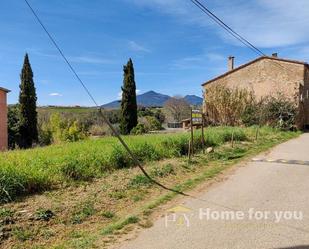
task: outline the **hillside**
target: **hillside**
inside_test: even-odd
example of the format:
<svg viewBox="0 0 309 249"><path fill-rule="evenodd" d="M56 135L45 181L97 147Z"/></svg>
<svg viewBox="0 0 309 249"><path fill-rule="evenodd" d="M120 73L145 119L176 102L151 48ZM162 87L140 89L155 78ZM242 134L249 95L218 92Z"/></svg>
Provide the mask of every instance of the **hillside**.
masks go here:
<svg viewBox="0 0 309 249"><path fill-rule="evenodd" d="M166 95L153 91L149 91L145 93L137 96L137 101L138 105L148 107L162 107L164 104L171 96ZM191 105L201 105L203 100L202 98L195 95L187 95L183 98ZM117 100L112 102L103 105L104 108L118 108L120 105L120 100Z"/></svg>

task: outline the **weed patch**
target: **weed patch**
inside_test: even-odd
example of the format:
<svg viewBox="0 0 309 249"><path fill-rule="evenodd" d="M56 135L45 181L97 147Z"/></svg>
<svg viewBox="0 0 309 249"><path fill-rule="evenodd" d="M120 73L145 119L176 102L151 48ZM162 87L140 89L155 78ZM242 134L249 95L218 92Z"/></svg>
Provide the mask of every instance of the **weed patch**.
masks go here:
<svg viewBox="0 0 309 249"><path fill-rule="evenodd" d="M128 185L131 187L132 187L149 186L150 184L151 186L152 182L149 178L144 175L136 175L135 177L131 179Z"/></svg>
<svg viewBox="0 0 309 249"><path fill-rule="evenodd" d="M72 217L71 219L71 223L74 224L79 224L83 223L84 220L89 217L93 215L96 211L92 202L88 201L84 203L83 203L76 207L76 211L74 212Z"/></svg>

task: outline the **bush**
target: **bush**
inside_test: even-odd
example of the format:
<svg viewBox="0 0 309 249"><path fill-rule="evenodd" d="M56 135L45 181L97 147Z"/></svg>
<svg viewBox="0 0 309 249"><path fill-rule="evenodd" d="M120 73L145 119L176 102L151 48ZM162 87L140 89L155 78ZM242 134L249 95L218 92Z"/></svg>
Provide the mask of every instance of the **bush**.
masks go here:
<svg viewBox="0 0 309 249"><path fill-rule="evenodd" d="M252 92L245 89L233 88L233 89L220 85L212 86L207 92L206 97L206 112L207 120L210 124L219 125L226 125L235 126L244 125L248 126L257 125L267 125L285 130L292 129L297 125L297 107L292 101L279 92L274 95L267 96L259 100L257 100Z"/></svg>
<svg viewBox="0 0 309 249"><path fill-rule="evenodd" d="M78 159L74 159L70 158L70 159L65 161L60 167L60 170L63 176L69 179L75 180L86 181L91 179L95 177L97 173L93 168L90 168L88 164L82 160Z"/></svg>
<svg viewBox="0 0 309 249"><path fill-rule="evenodd" d="M93 136L108 136L113 135L113 133L109 126L105 124L101 124L103 125L92 125L89 130L89 133Z"/></svg>
<svg viewBox="0 0 309 249"><path fill-rule="evenodd" d="M131 187L148 186L152 184L152 181L144 175L136 175L135 177L130 180L129 185Z"/></svg>
<svg viewBox="0 0 309 249"><path fill-rule="evenodd" d="M147 133L148 130L146 128L144 124L138 123L140 124L136 124L138 125L132 129L131 132L132 135L141 135Z"/></svg>
<svg viewBox="0 0 309 249"><path fill-rule="evenodd" d="M130 159L128 154L126 153L122 147L118 146L114 146L110 156L110 160L109 160L112 166L117 169L123 168L127 168L127 167L131 166L132 163Z"/></svg>
<svg viewBox="0 0 309 249"><path fill-rule="evenodd" d="M78 123L76 120L72 122L68 121L69 120L62 119L59 113L56 113L51 115L49 122L49 128L51 132L52 136L52 139L53 143L68 142L73 142L81 140L86 138L87 134L83 129Z"/></svg>
<svg viewBox="0 0 309 249"><path fill-rule="evenodd" d="M205 99L206 99L206 115L208 120L211 124L218 125L230 126L241 125L242 123L241 117L245 111L247 107L251 105L254 101L254 97L253 93L245 89L236 88L232 89L227 87L223 85L214 85L207 91Z"/></svg>
<svg viewBox="0 0 309 249"><path fill-rule="evenodd" d="M260 114L261 116L262 123L269 125L273 127L278 128L285 130L289 130L294 128L296 124L297 113L297 109L294 103L293 103L284 97L283 94L279 94L276 96L270 96L264 99Z"/></svg>
<svg viewBox="0 0 309 249"><path fill-rule="evenodd" d="M151 131L162 130L162 125L158 119L152 116L146 116L140 119L140 123L142 123L147 131Z"/></svg>
<svg viewBox="0 0 309 249"><path fill-rule="evenodd" d="M159 154L156 150L154 146L146 142L145 142L141 144L139 144L133 148L133 153L137 156L138 160L142 162L145 161L151 161L158 160L161 158Z"/></svg>

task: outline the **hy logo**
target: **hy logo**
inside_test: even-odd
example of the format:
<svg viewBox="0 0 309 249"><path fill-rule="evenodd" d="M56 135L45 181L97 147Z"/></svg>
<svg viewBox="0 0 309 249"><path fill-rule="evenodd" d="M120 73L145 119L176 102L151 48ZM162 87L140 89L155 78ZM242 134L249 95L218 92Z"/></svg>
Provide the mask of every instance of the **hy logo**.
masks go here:
<svg viewBox="0 0 309 249"><path fill-rule="evenodd" d="M169 227L167 226L171 223L178 225L176 226L184 226L189 227L190 225L189 214L192 210L186 207L180 205L178 206L177 206L167 210L167 214L165 216L165 227Z"/></svg>

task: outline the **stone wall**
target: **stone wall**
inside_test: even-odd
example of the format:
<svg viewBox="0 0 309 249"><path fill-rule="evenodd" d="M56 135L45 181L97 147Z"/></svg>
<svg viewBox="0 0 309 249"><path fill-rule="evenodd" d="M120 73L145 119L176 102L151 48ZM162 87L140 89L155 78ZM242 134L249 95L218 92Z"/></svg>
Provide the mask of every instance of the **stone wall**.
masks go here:
<svg viewBox="0 0 309 249"><path fill-rule="evenodd" d="M307 66L305 67L304 78L304 84L302 93L303 97L303 101L305 117L305 124L308 125L309 125L309 67Z"/></svg>
<svg viewBox="0 0 309 249"><path fill-rule="evenodd" d="M7 93L1 90L0 91L0 151L6 150L8 145L8 141L7 124Z"/></svg>
<svg viewBox="0 0 309 249"><path fill-rule="evenodd" d="M309 70L305 71L305 67L304 64L298 63L294 63L267 58L263 58L251 64L215 80L203 86L205 94L205 98L207 98L207 89L208 89L215 84L221 84L233 88L237 87L240 88L246 88L254 93L257 98L260 98L269 95L274 95L278 93L283 93L288 98L295 102L295 104L299 107L301 86L307 87L309 91ZM305 116L302 118L309 121L308 114L300 114ZM306 85L304 82L304 73L307 78Z"/></svg>

